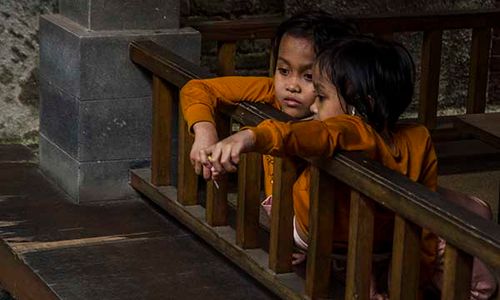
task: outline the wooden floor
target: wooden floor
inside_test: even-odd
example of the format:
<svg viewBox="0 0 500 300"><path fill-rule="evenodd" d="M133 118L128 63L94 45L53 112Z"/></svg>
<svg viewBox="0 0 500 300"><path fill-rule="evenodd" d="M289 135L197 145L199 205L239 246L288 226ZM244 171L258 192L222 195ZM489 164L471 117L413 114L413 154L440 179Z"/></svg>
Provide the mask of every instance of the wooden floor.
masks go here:
<svg viewBox="0 0 500 300"><path fill-rule="evenodd" d="M0 145L0 284L18 299L224 299L274 299L275 296L224 258L170 217L156 209L154 205L143 200L111 202L91 205L75 205L58 189L46 179L38 169L34 157L27 148L15 145L11 146Z"/></svg>

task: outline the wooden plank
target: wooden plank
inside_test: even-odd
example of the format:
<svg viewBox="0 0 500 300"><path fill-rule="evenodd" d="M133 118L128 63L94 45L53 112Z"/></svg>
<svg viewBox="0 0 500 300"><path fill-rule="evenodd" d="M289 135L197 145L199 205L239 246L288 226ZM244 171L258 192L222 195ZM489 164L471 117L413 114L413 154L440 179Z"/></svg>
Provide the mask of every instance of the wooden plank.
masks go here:
<svg viewBox="0 0 500 300"><path fill-rule="evenodd" d="M472 32L471 55L469 79L468 95L466 103L466 113L484 113L486 105L486 95L488 80L488 65L490 53L491 32L491 28L487 27L488 28L474 28Z"/></svg>
<svg viewBox="0 0 500 300"><path fill-rule="evenodd" d="M428 128L431 129L435 128L436 124L439 89L439 78L441 62L442 30L433 30L424 32L422 48L421 69L420 91L419 108L419 121Z"/></svg>
<svg viewBox="0 0 500 300"><path fill-rule="evenodd" d="M164 47L150 40L132 41L129 46L129 56L132 61L150 71L157 76L180 88L189 80L197 78L210 78L214 75L199 66L181 57Z"/></svg>
<svg viewBox="0 0 500 300"><path fill-rule="evenodd" d="M306 277L306 295L312 299L328 297L330 292L331 266L331 255L333 248L334 214L336 193L341 182L329 179L328 175L322 172L316 167L311 167L310 191L309 238L309 248L307 254Z"/></svg>
<svg viewBox="0 0 500 300"><path fill-rule="evenodd" d="M152 143L151 166L152 177L151 178L153 184L158 186L171 184L170 172L172 151L170 143L173 135L172 129L173 109L173 101L177 101L177 88L170 86L159 77L153 75L152 90L153 88L152 107L153 114L152 119Z"/></svg>
<svg viewBox="0 0 500 300"><path fill-rule="evenodd" d="M212 226L222 226L227 225L227 220L228 206L227 202L228 186L227 176L224 176L217 180L217 187L212 180L207 183L206 208L206 222ZM217 132L220 140L230 135L230 119L218 113L215 117Z"/></svg>
<svg viewBox="0 0 500 300"><path fill-rule="evenodd" d="M272 205L270 237L269 256L269 268L277 273L291 272L292 268L291 262L293 243L293 197L292 188L296 178L296 170L294 165L289 159L281 158L275 158L274 163L273 201Z"/></svg>
<svg viewBox="0 0 500 300"><path fill-rule="evenodd" d="M370 299L370 282L372 270L372 258L374 234L374 211L372 201L363 197L359 192L352 190L351 195L349 234L349 240L346 282L346 299Z"/></svg>
<svg viewBox="0 0 500 300"><path fill-rule="evenodd" d="M379 14L375 15L353 16L343 16L343 18L352 21L357 25L361 32L395 32L424 31L438 29L444 30L483 27L498 27L500 18L500 9L488 9L486 10L468 10L425 13L410 13L406 14L396 13ZM207 40L228 41L254 39L271 39L277 26L286 18L282 16L276 17L266 17L259 18L251 18L238 20L187 22L184 25L193 27L202 33L203 38Z"/></svg>
<svg viewBox="0 0 500 300"><path fill-rule="evenodd" d="M194 205L198 203L198 177L190 161L190 152L194 141L193 136L189 135L189 130L187 124L184 119L180 106L179 105L178 122L179 126L178 145L178 177L177 179L178 201L184 205Z"/></svg>
<svg viewBox="0 0 500 300"><path fill-rule="evenodd" d="M262 155L255 153L249 153L241 155L238 169L238 192L237 211L236 234L236 244L245 249L250 248L255 248L259 246L259 234L260 198L261 184L262 162Z"/></svg>
<svg viewBox="0 0 500 300"><path fill-rule="evenodd" d="M442 292L442 299L466 300L470 299L470 292L472 272L473 257L448 243L446 246L444 260L444 272Z"/></svg>
<svg viewBox="0 0 500 300"><path fill-rule="evenodd" d="M233 41L229 42L218 42L218 50L217 59L218 57L217 65L218 75L223 76L235 75L235 66L236 46L236 42Z"/></svg>
<svg viewBox="0 0 500 300"><path fill-rule="evenodd" d="M396 215L394 232L392 266L391 270L390 291L391 299L398 300L406 300L417 299L419 289L420 257L420 250L421 228L404 219L400 216Z"/></svg>
<svg viewBox="0 0 500 300"><path fill-rule="evenodd" d="M277 275L269 271L264 263L267 259L265 252L257 249L242 251L240 247L235 244L234 230L227 226L214 228L207 224L203 218L204 214L202 206L194 206L186 207L179 204L176 197L175 188L171 187L158 188L150 184L150 176L148 168L139 170L132 170L130 174L132 186L157 204L221 253L283 299L303 299L303 282L297 274L291 273ZM255 255L255 251L259 252L259 256Z"/></svg>
<svg viewBox="0 0 500 300"><path fill-rule="evenodd" d="M487 143L499 149L500 149L500 113L487 113L485 114L468 114L461 116L457 116L455 126L461 129L470 133L475 137L486 143Z"/></svg>

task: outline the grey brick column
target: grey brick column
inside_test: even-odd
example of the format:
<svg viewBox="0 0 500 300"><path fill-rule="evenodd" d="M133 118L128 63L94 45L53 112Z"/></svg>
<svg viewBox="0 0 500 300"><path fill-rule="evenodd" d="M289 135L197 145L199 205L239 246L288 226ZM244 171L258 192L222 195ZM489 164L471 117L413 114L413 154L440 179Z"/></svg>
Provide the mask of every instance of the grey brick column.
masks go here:
<svg viewBox="0 0 500 300"><path fill-rule="evenodd" d="M128 45L131 40L149 38L167 47L190 61L199 63L201 39L199 33L190 28L179 28L179 0L136 0L132 1L110 0L59 0L60 14L41 16L40 22L40 165L43 171L68 193L76 203L136 197L135 192L128 186L128 168L148 166L150 161L151 115L151 96L150 75L131 62L128 56Z"/></svg>

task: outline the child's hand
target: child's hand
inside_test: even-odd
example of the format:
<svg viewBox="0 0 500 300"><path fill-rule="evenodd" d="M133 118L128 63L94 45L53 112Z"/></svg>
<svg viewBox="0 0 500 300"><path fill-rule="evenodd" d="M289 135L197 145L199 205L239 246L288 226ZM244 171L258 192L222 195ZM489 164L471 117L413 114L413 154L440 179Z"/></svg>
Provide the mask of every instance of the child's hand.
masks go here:
<svg viewBox="0 0 500 300"><path fill-rule="evenodd" d="M236 172L240 154L252 151L255 144L255 134L250 130L243 130L205 149L202 149L199 154L201 163L206 168L212 172L212 179L216 179L216 177L227 172Z"/></svg>
<svg viewBox="0 0 500 300"><path fill-rule="evenodd" d="M195 170L196 174L201 175L206 179L211 178L211 172L209 168L203 166L201 162L200 155L200 150L208 147L218 142L218 138L215 126L209 122L198 122L193 125L193 130L195 134L195 137L190 154L190 159L193 166Z"/></svg>

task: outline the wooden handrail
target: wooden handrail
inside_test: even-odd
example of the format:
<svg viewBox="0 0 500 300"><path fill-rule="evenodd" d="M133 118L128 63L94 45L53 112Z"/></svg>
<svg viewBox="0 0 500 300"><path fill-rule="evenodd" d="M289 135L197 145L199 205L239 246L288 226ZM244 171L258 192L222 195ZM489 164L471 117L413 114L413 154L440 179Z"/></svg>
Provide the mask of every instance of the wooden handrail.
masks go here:
<svg viewBox="0 0 500 300"><path fill-rule="evenodd" d="M361 32L375 32L379 33L390 32L420 31L439 30L446 30L470 28L494 27L499 25L500 9L492 9L490 10L472 10L449 12L439 12L412 14L382 14L375 16L366 15L352 16L347 15L341 16L344 19L352 21L357 25ZM268 39L273 37L276 27L286 18L282 17L277 16L273 17L268 17L252 18L237 20L213 21L191 22L184 22L183 25L192 27L199 31L205 39L209 40L224 41L235 41L251 39Z"/></svg>
<svg viewBox="0 0 500 300"><path fill-rule="evenodd" d="M425 227L446 240L450 246L446 256L447 270L464 270L464 276L449 277L456 274L446 275L443 294L448 295L459 295L466 282L470 282L470 255L475 256L496 270L500 270L500 226L483 219L459 206L443 199L440 195L396 172L363 157L361 153L339 153L332 158L308 160L313 166L311 181L311 213L316 214L310 221L311 238L308 257L306 292L310 298L322 297L328 294L329 268L319 268L329 259L331 235L334 206L324 191L330 189L332 180L336 186L346 185L353 189L351 214L371 223L370 204L372 200L396 213L394 254L392 268L391 299L409 299L415 297L419 263L418 256L420 227ZM172 54L168 50L149 41L131 42L130 57L134 62L150 71L160 79L168 82L167 87L181 88L188 80L208 75L199 71L199 67ZM290 220L291 204L281 203L279 193L290 193L293 176L282 171L282 182L277 182L275 188L278 211L273 212L269 256L269 266L275 273L288 272L290 268L289 259L291 251ZM242 103L237 105L220 107L222 113L245 125L255 125L270 117L280 120L290 120L289 116L269 106L261 104ZM347 292L357 294L366 290L369 261L359 260L354 264L351 259L348 269L349 274L361 280L361 284L353 278L348 279ZM240 236L235 239L242 248L254 248L256 242L255 219L253 225L242 216L236 216L245 223L239 230ZM350 233L350 241L358 245L349 249L349 257L361 257L369 252L370 248L356 230ZM239 211L254 210L251 214L255 216L255 193L242 195L245 202ZM184 194L183 189L196 189L196 185L182 186L179 179L176 199ZM184 158L184 163L180 163L180 174L193 174L192 168L186 163ZM284 168L287 160L278 161L275 168ZM189 153L189 143L184 143L180 150ZM364 226L355 220L351 220L351 227ZM372 235L365 225L365 238ZM256 276L261 279L269 274L265 272ZM187 136L185 126L178 126L184 131L181 135ZM250 273L255 274L254 267L249 267ZM168 60L171 56L175 58L175 63ZM220 238L215 238L214 242L217 246ZM282 292L283 286L278 286L277 291ZM153 141L153 145L166 145ZM170 101L172 97L165 97L166 101ZM158 138L159 134L154 134L153 139ZM205 228L202 233L207 236ZM159 165L160 161L151 164ZM249 185L242 183L243 188ZM191 201L189 205L197 204Z"/></svg>

